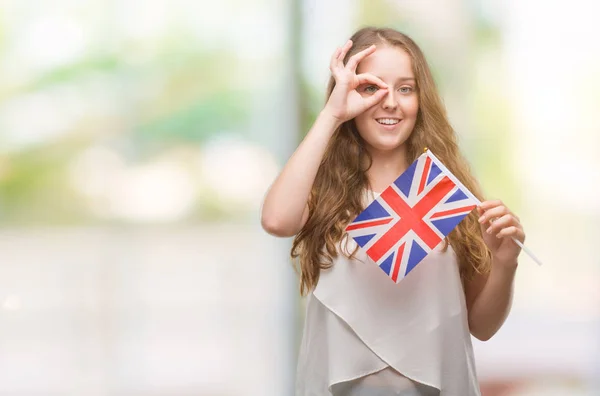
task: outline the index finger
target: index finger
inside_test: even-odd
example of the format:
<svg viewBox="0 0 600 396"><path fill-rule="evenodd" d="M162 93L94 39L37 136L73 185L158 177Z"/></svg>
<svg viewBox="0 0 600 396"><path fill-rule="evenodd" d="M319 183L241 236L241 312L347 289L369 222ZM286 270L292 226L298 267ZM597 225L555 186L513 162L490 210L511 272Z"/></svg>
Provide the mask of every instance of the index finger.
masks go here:
<svg viewBox="0 0 600 396"><path fill-rule="evenodd" d="M347 68L354 72L355 72L358 64L361 61L367 56L374 52L376 50L376 46L375 45L371 45L371 46L359 52L351 57L348 61L346 65Z"/></svg>
<svg viewBox="0 0 600 396"><path fill-rule="evenodd" d="M371 83L377 85L381 88L386 88L389 86L379 78L369 73L363 73L358 75L357 76L359 85L362 85L367 83Z"/></svg>
<svg viewBox="0 0 600 396"><path fill-rule="evenodd" d="M480 204L480 206L483 210L487 210L504 204L503 203L501 200L488 200L490 201L485 201Z"/></svg>

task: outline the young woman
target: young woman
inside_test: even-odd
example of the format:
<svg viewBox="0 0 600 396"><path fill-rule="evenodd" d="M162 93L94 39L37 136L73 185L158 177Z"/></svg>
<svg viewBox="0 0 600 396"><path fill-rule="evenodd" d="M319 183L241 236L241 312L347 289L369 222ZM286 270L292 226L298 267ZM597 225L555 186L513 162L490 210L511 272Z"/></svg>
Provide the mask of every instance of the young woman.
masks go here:
<svg viewBox="0 0 600 396"><path fill-rule="evenodd" d="M517 217L500 201L485 201L473 212L399 284L392 282L344 233L345 228L372 200L398 177L427 147L481 200L481 192L457 146L457 138L449 123L426 60L418 46L406 35L391 29L365 28L355 33L347 43L335 51L330 62L331 77L325 106L312 127L267 193L262 210L262 227L272 235L283 237L295 236L291 255L299 261L301 293L307 296L307 313L298 364L296 393L301 396L408 395L470 396L479 394L470 335L486 341L498 331L510 311L513 283L520 249L510 237L524 241L525 235Z"/></svg>

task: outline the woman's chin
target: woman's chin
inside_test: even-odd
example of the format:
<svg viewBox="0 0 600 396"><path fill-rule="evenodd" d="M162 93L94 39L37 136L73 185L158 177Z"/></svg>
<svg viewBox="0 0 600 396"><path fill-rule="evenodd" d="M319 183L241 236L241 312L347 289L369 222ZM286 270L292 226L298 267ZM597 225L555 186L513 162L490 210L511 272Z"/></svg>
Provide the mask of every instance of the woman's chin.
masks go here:
<svg viewBox="0 0 600 396"><path fill-rule="evenodd" d="M404 149L405 139L401 140L397 139L392 140L394 141L383 141L373 142L369 145L373 149L378 152L391 152L398 151Z"/></svg>

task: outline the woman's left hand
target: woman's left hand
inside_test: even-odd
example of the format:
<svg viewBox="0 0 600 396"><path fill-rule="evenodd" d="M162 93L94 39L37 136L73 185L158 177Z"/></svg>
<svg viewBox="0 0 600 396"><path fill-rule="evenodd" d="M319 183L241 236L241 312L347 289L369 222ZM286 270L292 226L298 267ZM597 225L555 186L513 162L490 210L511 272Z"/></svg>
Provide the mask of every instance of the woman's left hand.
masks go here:
<svg viewBox="0 0 600 396"><path fill-rule="evenodd" d="M523 243L525 239L525 234L518 217L511 212L500 200L484 201L478 208L478 212L480 216L479 221L484 241L492 253L493 261L495 263L513 268L517 266L517 257L522 249L511 239L513 237Z"/></svg>

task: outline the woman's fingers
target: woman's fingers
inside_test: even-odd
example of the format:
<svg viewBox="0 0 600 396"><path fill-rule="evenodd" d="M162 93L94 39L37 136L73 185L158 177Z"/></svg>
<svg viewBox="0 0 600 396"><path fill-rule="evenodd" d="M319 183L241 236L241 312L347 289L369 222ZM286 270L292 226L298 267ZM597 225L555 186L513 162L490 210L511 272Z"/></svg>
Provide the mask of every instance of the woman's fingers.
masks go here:
<svg viewBox="0 0 600 396"><path fill-rule="evenodd" d="M518 222L515 217L511 214L506 214L501 217L493 221L486 231L487 233L492 235L497 233L504 228L512 226L520 226Z"/></svg>
<svg viewBox="0 0 600 396"><path fill-rule="evenodd" d="M381 101L386 95L388 91L386 90L388 89L380 89L374 94L365 98L364 99L365 110L375 105Z"/></svg>
<svg viewBox="0 0 600 396"><path fill-rule="evenodd" d="M367 56L371 54L376 50L376 47L377 46L373 45L359 52L351 57L347 63L346 66L347 69L353 72L355 72L358 64L361 61Z"/></svg>
<svg viewBox="0 0 600 396"><path fill-rule="evenodd" d="M514 226L510 226L502 229L496 235L497 238L509 237L513 237L520 241L521 241L522 244L525 240L525 234L522 228Z"/></svg>
<svg viewBox="0 0 600 396"><path fill-rule="evenodd" d="M525 240L525 233L518 217L511 212L502 202L498 200L482 202L478 208L478 213L481 215L479 221L483 230L486 226L485 233L501 238L511 237L523 243Z"/></svg>
<svg viewBox="0 0 600 396"><path fill-rule="evenodd" d="M499 238L506 237L514 237L519 240L524 241L525 235L519 220L501 201L486 201L481 204L482 214L478 221L483 225L489 222L489 225L485 231L490 235L494 235Z"/></svg>
<svg viewBox="0 0 600 396"><path fill-rule="evenodd" d="M371 74L367 73L365 73L357 75L358 81L358 85L369 84L373 84L379 86L379 87L384 89L388 87L388 85L379 78Z"/></svg>
<svg viewBox="0 0 600 396"><path fill-rule="evenodd" d="M338 47L335 52L333 54L330 60L330 70L333 74L333 72L337 66L337 63L339 55L341 51L340 47L339 49Z"/></svg>
<svg viewBox="0 0 600 396"><path fill-rule="evenodd" d="M503 206L503 202L500 200L489 200L481 203L480 206L484 211L486 211L495 207L502 206Z"/></svg>
<svg viewBox="0 0 600 396"><path fill-rule="evenodd" d="M479 206L483 209L483 213L479 219L479 222L482 224L493 219L501 217L506 214L510 212L507 207L503 205L502 201L486 201Z"/></svg>
<svg viewBox="0 0 600 396"><path fill-rule="evenodd" d="M351 40L348 40L343 46L337 49L332 56L330 63L330 69L332 73L339 68L344 68L343 60L346 55L348 51L353 45Z"/></svg>

